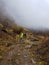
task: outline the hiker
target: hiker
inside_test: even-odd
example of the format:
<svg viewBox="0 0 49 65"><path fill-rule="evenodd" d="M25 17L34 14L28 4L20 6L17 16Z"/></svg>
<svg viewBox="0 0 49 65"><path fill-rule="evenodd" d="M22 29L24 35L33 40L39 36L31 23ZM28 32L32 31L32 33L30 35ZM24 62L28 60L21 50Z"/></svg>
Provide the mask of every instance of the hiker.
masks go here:
<svg viewBox="0 0 49 65"><path fill-rule="evenodd" d="M20 35L20 39L23 39L24 35L21 31Z"/></svg>
<svg viewBox="0 0 49 65"><path fill-rule="evenodd" d="M22 31L20 34L20 39L22 39L26 38L26 33L25 35Z"/></svg>

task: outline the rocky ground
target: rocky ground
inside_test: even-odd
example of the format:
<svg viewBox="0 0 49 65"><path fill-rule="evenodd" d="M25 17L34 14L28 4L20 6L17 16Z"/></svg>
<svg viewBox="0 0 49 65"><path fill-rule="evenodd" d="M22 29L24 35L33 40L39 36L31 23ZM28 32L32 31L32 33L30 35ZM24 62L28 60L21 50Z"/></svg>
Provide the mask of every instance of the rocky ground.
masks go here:
<svg viewBox="0 0 49 65"><path fill-rule="evenodd" d="M24 29L15 25L14 25L11 27L4 25L1 23L0 24L0 65L49 65L49 36L39 35L35 34L32 32L26 29ZM18 32L22 32L26 34L26 35L27 36L22 39L20 39L19 35L21 34Z"/></svg>

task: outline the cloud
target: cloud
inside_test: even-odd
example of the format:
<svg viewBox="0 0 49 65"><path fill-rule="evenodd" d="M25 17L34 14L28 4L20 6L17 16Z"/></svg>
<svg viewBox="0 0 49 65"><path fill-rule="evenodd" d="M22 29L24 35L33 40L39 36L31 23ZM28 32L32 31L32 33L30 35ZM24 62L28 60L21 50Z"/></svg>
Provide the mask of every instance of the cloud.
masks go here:
<svg viewBox="0 0 49 65"><path fill-rule="evenodd" d="M28 28L36 28L34 29L38 28L43 27L49 28L49 0L3 0L3 2L4 2L6 6L5 5L6 10L9 14L9 15L13 16L13 17L18 25L20 25L24 26Z"/></svg>

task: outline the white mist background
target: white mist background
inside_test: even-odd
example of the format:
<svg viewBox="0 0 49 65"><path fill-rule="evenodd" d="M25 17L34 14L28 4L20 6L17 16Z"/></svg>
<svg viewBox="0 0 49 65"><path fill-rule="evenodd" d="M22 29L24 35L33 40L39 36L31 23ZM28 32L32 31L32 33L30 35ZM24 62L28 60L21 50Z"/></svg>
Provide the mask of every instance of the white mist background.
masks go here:
<svg viewBox="0 0 49 65"><path fill-rule="evenodd" d="M21 26L23 26L29 28L39 29L42 28L49 28L49 0L2 0L2 1L5 5L4 8L6 9L6 13L7 13L14 18L16 23ZM0 2L1 4L1 0L0 0Z"/></svg>

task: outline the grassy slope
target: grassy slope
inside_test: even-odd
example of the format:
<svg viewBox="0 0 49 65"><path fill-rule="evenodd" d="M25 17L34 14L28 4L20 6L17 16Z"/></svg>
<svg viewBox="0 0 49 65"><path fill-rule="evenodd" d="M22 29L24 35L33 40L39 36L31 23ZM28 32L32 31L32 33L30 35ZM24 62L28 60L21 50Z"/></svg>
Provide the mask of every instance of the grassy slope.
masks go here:
<svg viewBox="0 0 49 65"><path fill-rule="evenodd" d="M49 52L48 54L49 50L49 37L48 36L40 35L42 34L39 35L35 34L32 32L24 28L18 26L14 24L10 25L10 28L9 26L6 22L4 25L2 21L0 21L0 65L11 65L9 64L14 65L45 65L43 64L48 65L49 63ZM17 35L17 31L23 32L26 33L26 39L25 37L22 41L20 38L18 33ZM37 41L33 39L38 39L38 41Z"/></svg>

